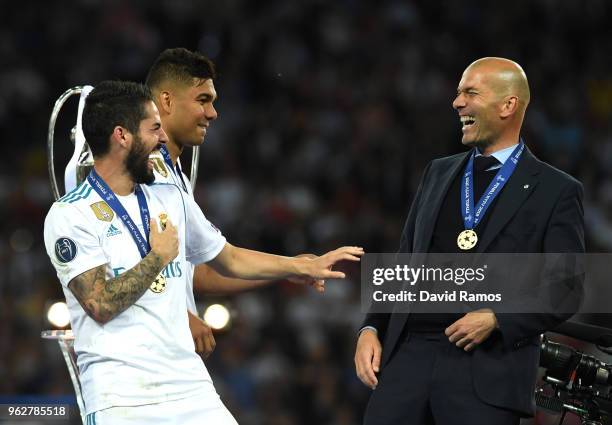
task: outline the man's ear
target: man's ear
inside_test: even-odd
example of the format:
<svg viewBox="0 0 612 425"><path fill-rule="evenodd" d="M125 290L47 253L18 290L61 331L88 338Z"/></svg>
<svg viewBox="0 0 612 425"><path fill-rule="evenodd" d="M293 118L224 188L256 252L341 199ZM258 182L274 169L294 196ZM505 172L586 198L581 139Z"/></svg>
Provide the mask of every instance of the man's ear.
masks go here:
<svg viewBox="0 0 612 425"><path fill-rule="evenodd" d="M508 96L504 98L501 108L500 116L503 118L508 118L516 112L518 108L518 97L514 96Z"/></svg>
<svg viewBox="0 0 612 425"><path fill-rule="evenodd" d="M111 143L126 149L131 145L132 137L131 133L124 127L120 126L116 126L113 130L111 137ZM111 147L112 149L112 144Z"/></svg>
<svg viewBox="0 0 612 425"><path fill-rule="evenodd" d="M163 90L165 91L160 91L157 97L157 105L160 112L164 112L165 114L169 114L172 110L174 98L171 92L167 90Z"/></svg>

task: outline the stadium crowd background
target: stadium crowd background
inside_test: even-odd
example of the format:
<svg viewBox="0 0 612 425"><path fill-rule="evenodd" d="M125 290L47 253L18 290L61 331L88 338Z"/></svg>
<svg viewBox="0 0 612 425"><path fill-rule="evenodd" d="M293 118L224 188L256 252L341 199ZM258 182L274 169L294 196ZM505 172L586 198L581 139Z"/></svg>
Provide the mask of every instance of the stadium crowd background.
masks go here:
<svg viewBox="0 0 612 425"><path fill-rule="evenodd" d="M209 218L237 245L289 255L305 252L321 253L339 245L356 244L371 252L391 252L396 249L403 221L424 166L430 159L460 151L460 123L451 104L461 72L473 60L482 56L503 56L517 60L526 70L533 94L523 133L528 146L540 157L579 178L584 183L589 252L606 252L612 249L612 72L611 3L605 0L543 0L504 2L465 1L266 1L227 0L222 2L65 0L50 2L11 2L0 17L0 118L4 138L0 190L0 398L17 395L60 396L73 393L57 344L39 339L49 301L64 298L42 244L42 221L52 201L47 172L46 137L49 115L55 99L67 88L111 78L143 81L149 66L163 48L182 46L203 52L215 61L221 76L217 81L219 119L213 123L203 147L196 197ZM284 284L227 299L235 314L232 330L217 337L217 350L206 363L222 396L242 425L358 425L369 392L355 377L352 355L360 319L359 281L328 282L325 295Z"/></svg>

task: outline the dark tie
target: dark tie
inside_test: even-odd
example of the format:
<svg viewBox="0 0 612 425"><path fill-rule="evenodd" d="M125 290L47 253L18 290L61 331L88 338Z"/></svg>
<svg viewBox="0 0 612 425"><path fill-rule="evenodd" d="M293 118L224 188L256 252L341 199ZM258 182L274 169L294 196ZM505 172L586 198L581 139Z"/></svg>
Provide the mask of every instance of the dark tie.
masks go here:
<svg viewBox="0 0 612 425"><path fill-rule="evenodd" d="M474 157L474 175L475 197L474 201L478 202L483 193L498 170L485 171L501 163L493 156L481 156Z"/></svg>
<svg viewBox="0 0 612 425"><path fill-rule="evenodd" d="M492 167L501 164L494 156L485 156L481 155L474 158L474 172L478 172L487 170Z"/></svg>

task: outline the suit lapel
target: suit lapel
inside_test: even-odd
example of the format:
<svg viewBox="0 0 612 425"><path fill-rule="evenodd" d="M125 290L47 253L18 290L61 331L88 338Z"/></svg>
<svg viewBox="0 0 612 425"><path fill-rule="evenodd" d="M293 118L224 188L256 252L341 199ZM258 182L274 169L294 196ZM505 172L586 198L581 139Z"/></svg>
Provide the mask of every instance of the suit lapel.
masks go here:
<svg viewBox="0 0 612 425"><path fill-rule="evenodd" d="M422 205L427 206L427 210L425 210L416 226L413 252L427 252L430 246L434 229L442 204L453 181L456 177L463 169L469 155L472 151L471 150L466 153L457 157L452 164L441 171L428 186L428 191L427 198L422 200ZM457 198L457 214L460 214L459 203L461 201Z"/></svg>
<svg viewBox="0 0 612 425"><path fill-rule="evenodd" d="M484 252L489 245L532 193L538 183L536 176L539 172L538 162L528 148L526 148L514 172L500 194L493 213L489 219L484 233L476 248L476 252Z"/></svg>

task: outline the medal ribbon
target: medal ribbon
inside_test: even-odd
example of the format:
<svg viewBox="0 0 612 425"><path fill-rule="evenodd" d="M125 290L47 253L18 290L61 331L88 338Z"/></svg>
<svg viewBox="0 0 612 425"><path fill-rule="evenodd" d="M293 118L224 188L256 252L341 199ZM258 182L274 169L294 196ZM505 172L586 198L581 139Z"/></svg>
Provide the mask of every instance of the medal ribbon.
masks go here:
<svg viewBox="0 0 612 425"><path fill-rule="evenodd" d="M165 162L172 172L177 176L180 181L185 192L188 192L187 187L183 178L182 173L178 160L177 161L176 165L173 165L171 157L168 151L164 145L162 145L159 150Z"/></svg>
<svg viewBox="0 0 612 425"><path fill-rule="evenodd" d="M505 185L517 166L518 161L524 150L524 143L521 139L519 144L513 151L511 155L499 170L488 186L479 200L477 205L474 205L473 164L476 152L475 150L472 151L464 171L464 175L461 184L461 194L462 198L461 211L465 229L471 230L477 226L484 216L489 207Z"/></svg>
<svg viewBox="0 0 612 425"><path fill-rule="evenodd" d="M140 232L136 225L128 213L114 193L102 178L97 173L94 168L86 178L93 188L118 216L126 226L138 248L141 257L144 258L150 251L150 246L148 240L150 229L150 219L148 207L145 195L140 185L135 185L135 192L138 202L141 218L145 232L144 237Z"/></svg>

